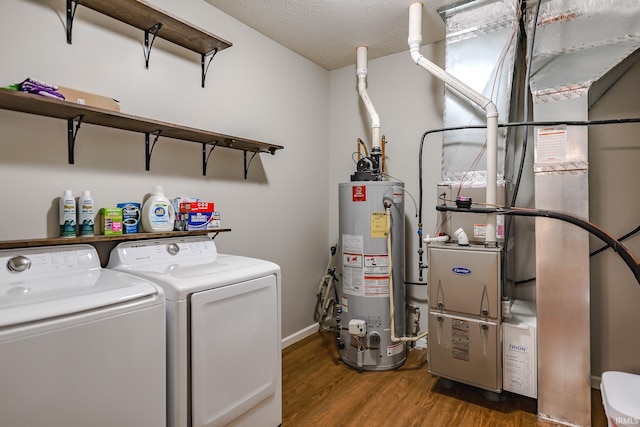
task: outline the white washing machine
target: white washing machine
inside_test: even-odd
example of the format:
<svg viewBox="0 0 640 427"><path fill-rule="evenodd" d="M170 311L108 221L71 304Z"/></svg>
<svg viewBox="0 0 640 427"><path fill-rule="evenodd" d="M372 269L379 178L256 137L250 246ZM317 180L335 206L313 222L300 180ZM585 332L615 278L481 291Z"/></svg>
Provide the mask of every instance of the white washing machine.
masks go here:
<svg viewBox="0 0 640 427"><path fill-rule="evenodd" d="M276 427L282 422L280 301L281 274L279 266L268 261L239 256L219 254L213 241L205 236L123 242L111 251L108 267L149 279L164 289L167 303L168 427L232 426L261 427Z"/></svg>
<svg viewBox="0 0 640 427"><path fill-rule="evenodd" d="M166 363L165 304L162 290L146 280L102 268L95 248L88 245L63 246L0 250L0 425L26 427L124 426L137 427L158 427L166 424Z"/></svg>

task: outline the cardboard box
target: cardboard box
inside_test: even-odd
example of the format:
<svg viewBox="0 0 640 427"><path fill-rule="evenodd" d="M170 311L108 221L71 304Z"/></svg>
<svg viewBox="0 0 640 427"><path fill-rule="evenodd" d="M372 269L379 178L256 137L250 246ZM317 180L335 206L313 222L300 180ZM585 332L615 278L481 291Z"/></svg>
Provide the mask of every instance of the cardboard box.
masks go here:
<svg viewBox="0 0 640 427"><path fill-rule="evenodd" d="M101 234L106 235L118 235L123 234L123 226L122 209L118 208L101 208L100 211L100 226Z"/></svg>
<svg viewBox="0 0 640 427"><path fill-rule="evenodd" d="M71 102L83 105L105 109L120 112L120 106L118 101L112 98L87 92L81 91L76 89L60 86L58 86L57 92L61 93L65 97L65 101Z"/></svg>
<svg viewBox="0 0 640 427"><path fill-rule="evenodd" d="M220 226L220 214L214 211L214 203L197 201L199 202L194 202L180 203L180 206L178 214L177 228L181 230L191 231L200 230L207 230L217 228Z"/></svg>

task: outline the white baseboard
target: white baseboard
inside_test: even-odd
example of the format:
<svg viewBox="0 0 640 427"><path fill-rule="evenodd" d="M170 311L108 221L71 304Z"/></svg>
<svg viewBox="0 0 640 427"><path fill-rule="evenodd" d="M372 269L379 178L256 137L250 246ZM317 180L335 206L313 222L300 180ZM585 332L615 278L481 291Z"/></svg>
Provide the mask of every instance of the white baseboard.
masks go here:
<svg viewBox="0 0 640 427"><path fill-rule="evenodd" d="M309 336L318 331L318 323L315 323L286 337L281 340L281 348L283 349Z"/></svg>
<svg viewBox="0 0 640 427"><path fill-rule="evenodd" d="M591 387L595 389L600 389L601 381L601 377L593 376L591 376Z"/></svg>

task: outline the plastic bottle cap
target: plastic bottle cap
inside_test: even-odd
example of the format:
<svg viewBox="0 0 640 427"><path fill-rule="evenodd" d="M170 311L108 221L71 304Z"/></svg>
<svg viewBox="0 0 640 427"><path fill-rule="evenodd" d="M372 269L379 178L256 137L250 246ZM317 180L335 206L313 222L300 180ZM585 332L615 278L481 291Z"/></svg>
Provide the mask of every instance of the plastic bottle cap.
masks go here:
<svg viewBox="0 0 640 427"><path fill-rule="evenodd" d="M156 185L154 186L153 187L151 195L152 194L163 194L163 187L160 185Z"/></svg>
<svg viewBox="0 0 640 427"><path fill-rule="evenodd" d="M83 192L83 196L86 197L90 196L90 191L88 190L84 190Z"/></svg>
<svg viewBox="0 0 640 427"><path fill-rule="evenodd" d="M64 195L66 196L70 196L72 195L72 191L70 190L64 190Z"/></svg>

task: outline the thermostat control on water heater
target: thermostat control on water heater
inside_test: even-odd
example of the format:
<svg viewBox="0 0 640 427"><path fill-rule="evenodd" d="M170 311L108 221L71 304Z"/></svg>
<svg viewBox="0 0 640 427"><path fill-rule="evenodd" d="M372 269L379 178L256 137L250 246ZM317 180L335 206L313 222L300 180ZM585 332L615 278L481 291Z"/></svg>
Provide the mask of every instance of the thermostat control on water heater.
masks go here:
<svg viewBox="0 0 640 427"><path fill-rule="evenodd" d="M351 319L349 322L349 333L352 335L360 337L364 337L366 334L366 323L364 320L358 319Z"/></svg>

